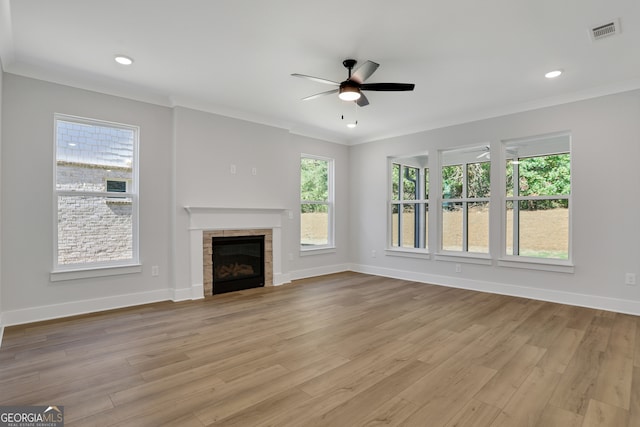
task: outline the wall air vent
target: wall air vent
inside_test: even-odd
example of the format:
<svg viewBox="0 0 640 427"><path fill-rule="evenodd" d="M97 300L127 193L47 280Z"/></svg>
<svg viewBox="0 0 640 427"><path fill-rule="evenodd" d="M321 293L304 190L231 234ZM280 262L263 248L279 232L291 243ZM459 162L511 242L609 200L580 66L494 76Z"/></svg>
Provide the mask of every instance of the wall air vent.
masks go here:
<svg viewBox="0 0 640 427"><path fill-rule="evenodd" d="M619 34L621 30L620 25L619 19L615 19L604 24L596 26L590 29L590 35L592 40L594 41L618 34Z"/></svg>

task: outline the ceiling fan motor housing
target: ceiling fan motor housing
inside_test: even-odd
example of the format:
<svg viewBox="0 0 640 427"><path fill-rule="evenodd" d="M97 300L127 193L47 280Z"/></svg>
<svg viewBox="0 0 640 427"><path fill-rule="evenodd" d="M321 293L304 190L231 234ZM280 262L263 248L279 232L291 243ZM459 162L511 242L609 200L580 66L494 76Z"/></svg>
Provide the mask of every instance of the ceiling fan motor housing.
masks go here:
<svg viewBox="0 0 640 427"><path fill-rule="evenodd" d="M340 83L340 91L359 91L360 85L360 84L354 81L350 80L346 80Z"/></svg>
<svg viewBox="0 0 640 427"><path fill-rule="evenodd" d="M343 65L350 70L356 65L357 61L353 59L347 59L343 61Z"/></svg>

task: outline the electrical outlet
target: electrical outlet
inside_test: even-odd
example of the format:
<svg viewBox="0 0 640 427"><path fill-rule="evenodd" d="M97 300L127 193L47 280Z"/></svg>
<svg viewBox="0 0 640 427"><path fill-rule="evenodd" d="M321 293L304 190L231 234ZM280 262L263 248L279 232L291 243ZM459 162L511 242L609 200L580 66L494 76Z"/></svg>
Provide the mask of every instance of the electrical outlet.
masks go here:
<svg viewBox="0 0 640 427"><path fill-rule="evenodd" d="M462 264L456 263L455 266L455 272L457 273L461 273L462 270L461 265Z"/></svg>
<svg viewBox="0 0 640 427"><path fill-rule="evenodd" d="M230 173L232 174L236 174L237 169L235 164L231 164L230 167Z"/></svg>
<svg viewBox="0 0 640 427"><path fill-rule="evenodd" d="M637 284L636 281L636 274L634 273L626 273L625 276L625 284L629 286L634 286Z"/></svg>
<svg viewBox="0 0 640 427"><path fill-rule="evenodd" d="M371 256L372 258L376 258L377 254L376 250L372 250L371 252Z"/></svg>
<svg viewBox="0 0 640 427"><path fill-rule="evenodd" d="M252 175L255 176L257 175L257 169L258 168L254 167L252 169Z"/></svg>
<svg viewBox="0 0 640 427"><path fill-rule="evenodd" d="M151 268L151 272L152 276L159 276L159 266L152 266Z"/></svg>

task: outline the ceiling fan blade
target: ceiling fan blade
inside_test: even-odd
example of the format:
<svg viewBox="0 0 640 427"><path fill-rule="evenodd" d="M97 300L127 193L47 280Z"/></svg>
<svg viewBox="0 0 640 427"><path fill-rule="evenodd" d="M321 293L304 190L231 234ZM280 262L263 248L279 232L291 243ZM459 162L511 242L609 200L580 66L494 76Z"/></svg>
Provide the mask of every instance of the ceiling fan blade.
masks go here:
<svg viewBox="0 0 640 427"><path fill-rule="evenodd" d="M360 88L361 90L384 91L410 91L414 90L415 84L401 83L371 83L369 84L362 84Z"/></svg>
<svg viewBox="0 0 640 427"><path fill-rule="evenodd" d="M291 76L303 78L311 80L320 83L338 86L340 85L340 83L329 80L311 76L296 73L292 74L291 75Z"/></svg>
<svg viewBox="0 0 640 427"><path fill-rule="evenodd" d="M356 69L352 74L350 79L360 84L361 84L365 81L376 71L379 66L379 64L372 61L367 61Z"/></svg>
<svg viewBox="0 0 640 427"><path fill-rule="evenodd" d="M339 91L339 89L335 89L333 90L327 91L319 93L306 97L301 100L305 101L310 100L323 96L338 93Z"/></svg>
<svg viewBox="0 0 640 427"><path fill-rule="evenodd" d="M363 107L369 105L369 102L367 98L364 94L361 93L361 95L359 99L354 102L356 102L358 106Z"/></svg>

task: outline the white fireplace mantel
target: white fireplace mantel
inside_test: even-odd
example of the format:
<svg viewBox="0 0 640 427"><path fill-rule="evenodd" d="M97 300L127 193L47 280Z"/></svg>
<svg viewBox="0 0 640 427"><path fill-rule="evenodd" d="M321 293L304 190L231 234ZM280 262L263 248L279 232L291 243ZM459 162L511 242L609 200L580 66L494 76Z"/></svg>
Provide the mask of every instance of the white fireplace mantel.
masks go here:
<svg viewBox="0 0 640 427"><path fill-rule="evenodd" d="M185 206L185 210L189 213L190 223L190 229L213 229L246 228L248 229L281 227L283 214L288 210L283 208L262 208L240 207L218 207L196 206ZM233 224L228 227L228 223Z"/></svg>
<svg viewBox="0 0 640 427"><path fill-rule="evenodd" d="M283 249L281 232L284 215L288 210L284 208L220 207L206 206L184 206L189 215L190 251L190 263L192 298L204 298L203 279L203 230L271 229L273 233L273 284L278 285L290 282L282 272L282 253Z"/></svg>

